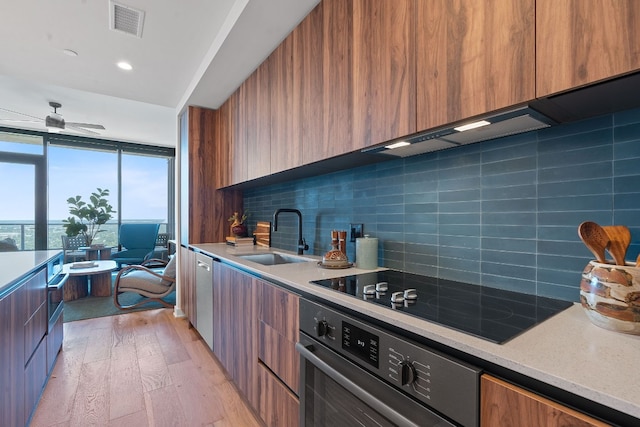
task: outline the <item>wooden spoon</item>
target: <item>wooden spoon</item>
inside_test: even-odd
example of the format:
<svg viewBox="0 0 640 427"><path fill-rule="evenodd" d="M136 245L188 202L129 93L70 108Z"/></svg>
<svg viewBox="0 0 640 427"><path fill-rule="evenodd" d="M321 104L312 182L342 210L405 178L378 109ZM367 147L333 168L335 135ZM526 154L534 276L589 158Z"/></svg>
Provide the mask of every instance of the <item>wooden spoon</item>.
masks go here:
<svg viewBox="0 0 640 427"><path fill-rule="evenodd" d="M578 230L579 237L600 263L606 263L605 254L605 249L607 249L610 243L610 240L603 228L595 222L585 221L579 225Z"/></svg>
<svg viewBox="0 0 640 427"><path fill-rule="evenodd" d="M612 226L604 226L602 227L605 231L610 241L610 245L608 249L609 252L613 257L617 265L625 266L626 253L631 240L631 233L627 226L618 226L614 225Z"/></svg>

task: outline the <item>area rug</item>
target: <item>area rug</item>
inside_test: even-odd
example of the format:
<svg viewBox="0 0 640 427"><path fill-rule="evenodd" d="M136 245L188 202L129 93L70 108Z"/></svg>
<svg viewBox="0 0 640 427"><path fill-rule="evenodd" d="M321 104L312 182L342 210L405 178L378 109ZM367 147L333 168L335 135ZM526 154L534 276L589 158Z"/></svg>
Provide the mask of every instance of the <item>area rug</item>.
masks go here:
<svg viewBox="0 0 640 427"><path fill-rule="evenodd" d="M159 303L155 302L149 302L132 309L123 310L119 309L114 305L113 296L99 297L88 296L72 301L65 302L63 320L65 323L79 320L123 314L135 311L140 311L161 308L165 308ZM135 293L126 292L119 295L119 300L122 305L128 305L133 304L145 298ZM170 304L175 304L176 296L174 292L163 299Z"/></svg>

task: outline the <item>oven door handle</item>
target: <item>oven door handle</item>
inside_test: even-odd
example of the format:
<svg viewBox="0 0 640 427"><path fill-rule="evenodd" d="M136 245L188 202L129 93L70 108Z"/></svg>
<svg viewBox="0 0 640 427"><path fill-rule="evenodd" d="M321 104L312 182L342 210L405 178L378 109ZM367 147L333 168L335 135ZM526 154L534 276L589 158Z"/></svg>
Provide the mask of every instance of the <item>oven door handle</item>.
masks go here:
<svg viewBox="0 0 640 427"><path fill-rule="evenodd" d="M375 397L333 368L312 352L313 348L312 344L305 346L298 342L295 346L297 351L306 359L322 372L370 407L374 409L390 421L398 425L420 427L400 413L385 405L381 404L380 400Z"/></svg>
<svg viewBox="0 0 640 427"><path fill-rule="evenodd" d="M56 283L54 284L49 284L47 287L48 291L53 291L62 289L62 288L69 278L71 274L67 273Z"/></svg>

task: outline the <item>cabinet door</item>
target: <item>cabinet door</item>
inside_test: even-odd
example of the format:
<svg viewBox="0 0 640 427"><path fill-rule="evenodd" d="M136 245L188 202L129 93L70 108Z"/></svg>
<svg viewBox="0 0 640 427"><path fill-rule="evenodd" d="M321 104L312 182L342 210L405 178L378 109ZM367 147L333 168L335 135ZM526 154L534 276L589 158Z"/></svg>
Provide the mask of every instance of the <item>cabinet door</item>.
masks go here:
<svg viewBox="0 0 640 427"><path fill-rule="evenodd" d="M299 355L295 349L295 344L298 340L299 330L299 297L288 291L265 282L261 282L261 292L259 312L258 354L260 359L271 371L276 376L294 392L298 395L299 381Z"/></svg>
<svg viewBox="0 0 640 427"><path fill-rule="evenodd" d="M271 171L271 127L270 104L271 100L268 62L264 61L245 82L239 99L240 105L239 110L243 116L241 124L245 129L246 154L248 163L247 172L247 179L249 180L269 175Z"/></svg>
<svg viewBox="0 0 640 427"><path fill-rule="evenodd" d="M179 249L180 264L179 275L182 299L183 310L189 321L196 328L196 303L195 280L195 252L184 246L180 246Z"/></svg>
<svg viewBox="0 0 640 427"><path fill-rule="evenodd" d="M24 333L25 312L26 306L25 296L21 287L4 297L0 298L0 426L13 426L24 425L25 412L25 397L24 377L25 357L24 348L25 344Z"/></svg>
<svg viewBox="0 0 640 427"><path fill-rule="evenodd" d="M531 100L535 95L535 29L534 12L535 0L508 1L502 0L436 0L417 2L416 23L417 42L416 51L417 77L417 130L432 128Z"/></svg>
<svg viewBox="0 0 640 427"><path fill-rule="evenodd" d="M416 101L415 84L416 80L415 55L415 0L355 0L353 14L353 138L359 149L416 132Z"/></svg>
<svg viewBox="0 0 640 427"><path fill-rule="evenodd" d="M602 80L640 69L640 3L636 0L536 0L536 40L537 96L541 97Z"/></svg>
<svg viewBox="0 0 640 427"><path fill-rule="evenodd" d="M275 50L268 59L271 88L271 97L270 101L271 109L271 173L275 173L299 166L301 162L302 144L296 137L297 128L294 124L293 83L293 38L290 34Z"/></svg>
<svg viewBox="0 0 640 427"><path fill-rule="evenodd" d="M226 370L238 388L245 396L251 404L257 407L257 383L256 370L258 361L257 352L257 307L256 287L252 277L233 268L217 262L214 269L214 342L213 347L214 353Z"/></svg>
<svg viewBox="0 0 640 427"><path fill-rule="evenodd" d="M570 426L574 427L603 426L608 425L576 411L516 386L488 375L483 375L481 381L481 427L511 426L528 427L537 427L542 426L551 427Z"/></svg>

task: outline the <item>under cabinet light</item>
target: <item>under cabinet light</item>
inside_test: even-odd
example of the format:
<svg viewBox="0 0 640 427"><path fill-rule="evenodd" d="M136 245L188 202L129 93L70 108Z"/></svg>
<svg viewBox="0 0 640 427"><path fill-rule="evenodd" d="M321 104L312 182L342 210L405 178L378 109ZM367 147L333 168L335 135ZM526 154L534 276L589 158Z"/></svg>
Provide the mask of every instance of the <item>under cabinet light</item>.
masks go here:
<svg viewBox="0 0 640 427"><path fill-rule="evenodd" d="M491 123L485 120L480 120L482 121L479 121L456 127L454 129L459 132L463 132L469 130L485 126L492 124Z"/></svg>
<svg viewBox="0 0 640 427"><path fill-rule="evenodd" d="M410 145L410 143L405 141L399 141L401 142L396 142L396 143L385 146L386 149L393 149L401 147Z"/></svg>

